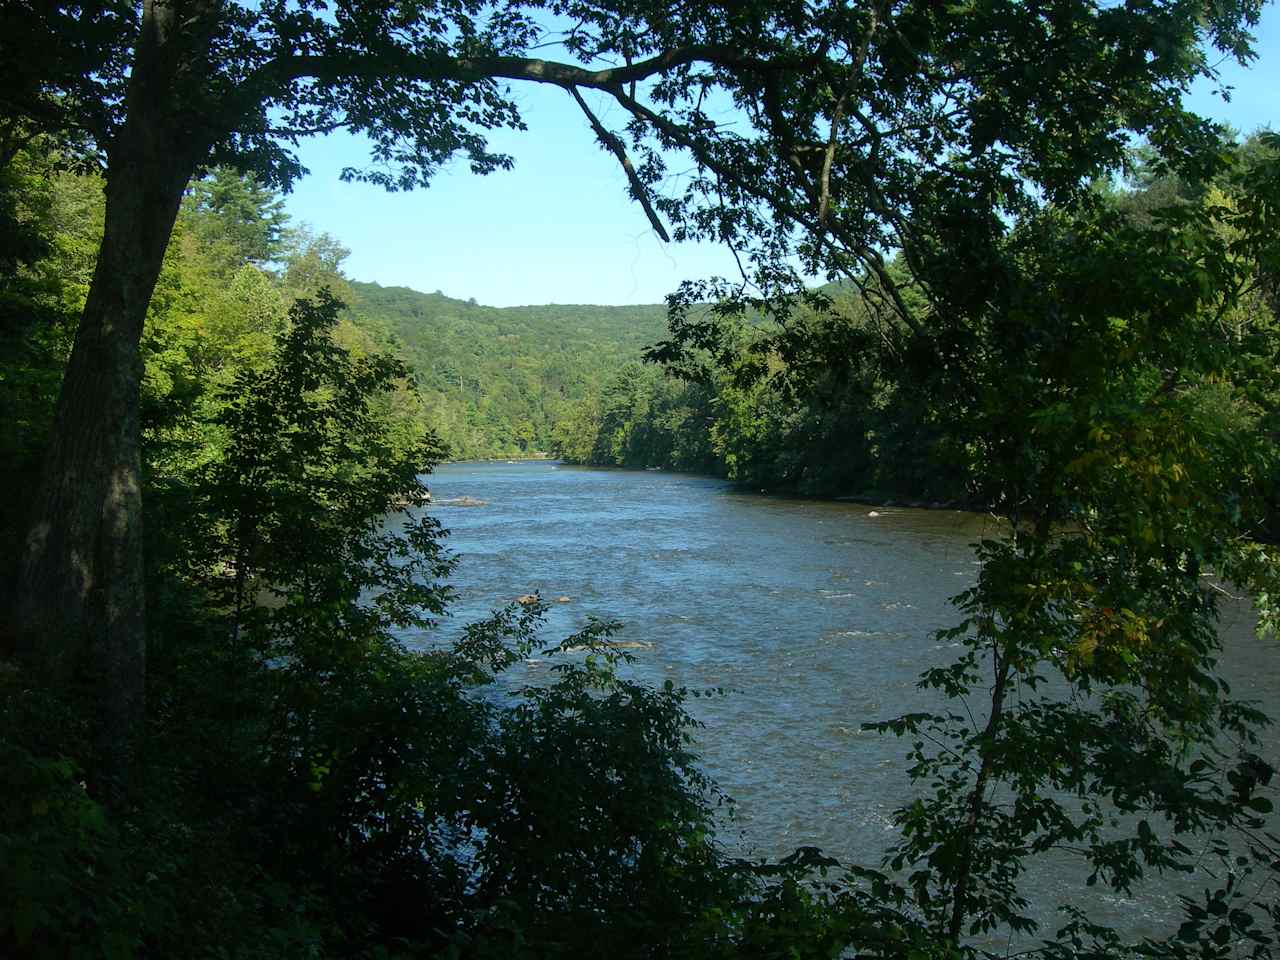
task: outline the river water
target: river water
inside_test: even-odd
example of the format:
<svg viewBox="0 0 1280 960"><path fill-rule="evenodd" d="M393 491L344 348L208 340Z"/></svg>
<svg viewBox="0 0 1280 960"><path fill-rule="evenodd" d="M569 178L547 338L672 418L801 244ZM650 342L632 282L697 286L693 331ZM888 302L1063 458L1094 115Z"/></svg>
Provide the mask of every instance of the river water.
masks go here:
<svg viewBox="0 0 1280 960"><path fill-rule="evenodd" d="M844 862L875 866L894 837L889 815L910 795L904 741L861 731L861 724L939 705L914 685L923 668L952 661L958 650L934 640L933 632L959 619L948 599L972 583L976 569L971 543L997 529L981 515L766 497L738 490L721 480L679 474L594 469L535 462L445 464L429 479L434 513L451 532L448 543L461 560L452 582L457 592L451 618L426 637L405 637L412 644L439 644L489 611L535 591L552 602L545 636L549 644L581 628L590 616L624 622L618 640L637 642L635 671L645 679L701 689L725 688L726 695L690 700L690 711L705 724L697 739L704 766L736 806L736 816L721 838L732 853L779 857L802 845L814 845ZM1225 605L1222 623L1226 673L1238 697L1260 700L1268 711L1280 703L1280 643L1255 638L1247 604ZM1089 912L1137 936L1162 934L1176 924L1176 892L1189 890L1163 879L1130 899L1090 893ZM1050 928L1053 906L1070 895L1062 887L1063 868L1036 870L1026 888ZM527 679L548 668L536 660L516 668Z"/></svg>

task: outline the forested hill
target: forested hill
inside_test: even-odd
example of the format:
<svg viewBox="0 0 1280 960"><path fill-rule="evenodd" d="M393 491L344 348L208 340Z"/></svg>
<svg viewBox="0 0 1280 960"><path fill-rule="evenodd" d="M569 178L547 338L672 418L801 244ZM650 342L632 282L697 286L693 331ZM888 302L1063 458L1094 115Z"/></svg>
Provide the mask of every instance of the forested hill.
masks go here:
<svg viewBox="0 0 1280 960"><path fill-rule="evenodd" d="M374 283L351 282L347 294L355 322L386 332L397 341L396 349L416 372L432 424L455 458L519 455L551 449L553 428L589 396L598 395L603 384L665 333L664 305L620 306L552 305L497 308L400 287L384 287Z"/></svg>

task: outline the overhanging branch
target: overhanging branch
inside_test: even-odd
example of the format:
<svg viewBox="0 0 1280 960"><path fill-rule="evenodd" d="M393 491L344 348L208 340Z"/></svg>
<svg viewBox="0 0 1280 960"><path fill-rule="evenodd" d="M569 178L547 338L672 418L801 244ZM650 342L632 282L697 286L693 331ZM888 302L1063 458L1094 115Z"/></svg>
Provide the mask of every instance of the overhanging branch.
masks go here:
<svg viewBox="0 0 1280 960"><path fill-rule="evenodd" d="M630 97L620 87L609 91L618 103L638 118L645 120L674 142L689 150L698 161L727 181L769 204L797 225L818 235L824 228L780 192L764 192L759 184L744 184L740 174L726 165L717 163L686 129ZM902 321L919 336L926 336L925 330L907 305L878 252L864 242L859 242L836 223L825 225L826 231L870 269L876 276ZM799 183L816 209L820 206L817 192L801 175ZM793 155L788 158L794 163L799 162Z"/></svg>
<svg viewBox="0 0 1280 960"><path fill-rule="evenodd" d="M546 59L508 56L476 57L454 57L445 55L411 54L397 60L391 72L405 80L474 82L501 79L546 83L561 86L611 90L698 62L724 66L753 66L757 69L782 70L787 65L778 60L766 61L754 60L731 48L703 45L695 45L666 51L658 55L618 67L592 70L575 65ZM285 82L309 77L333 81L343 78L387 76L389 69L380 58L344 54L322 55L294 55L270 61L258 72L257 79L272 82Z"/></svg>
<svg viewBox="0 0 1280 960"><path fill-rule="evenodd" d="M696 160L744 192L767 203L798 226L819 235L828 234L871 268L903 321L918 335L924 332L873 248L851 236L829 217L832 142L801 146L792 140L776 103L770 103L771 84L765 83L766 113L783 148L791 148L789 158L801 168L799 185L814 208L812 214L801 209L781 190L745 182L739 171L717 162L695 132L643 104L630 91L637 82L697 63L747 70L766 78L812 66L799 58L752 58L738 49L709 45L689 45L617 67L595 70L554 60L512 56L466 57L426 54L407 54L390 66L384 59L350 54L291 55L266 63L241 89L245 91L259 85L276 86L307 78L333 83L355 79L381 80L391 73L407 81L477 83L502 79L549 84L564 88L576 99L601 143L617 157L628 177L633 195L642 206L655 231L666 241L669 236L650 200L650 193L633 167L620 140L603 127L580 96L580 89L596 89L609 94L631 115L647 123L671 141L691 151ZM818 154L817 183L810 184L795 149L803 146ZM845 113L843 102L834 119L832 139L837 138Z"/></svg>
<svg viewBox="0 0 1280 960"><path fill-rule="evenodd" d="M633 197L640 203L654 230L664 242L670 242L669 235L651 202L648 189L639 176L626 153L625 146L619 137L606 129L588 106L576 87L568 87L569 91L587 118L599 142L615 155L627 176Z"/></svg>

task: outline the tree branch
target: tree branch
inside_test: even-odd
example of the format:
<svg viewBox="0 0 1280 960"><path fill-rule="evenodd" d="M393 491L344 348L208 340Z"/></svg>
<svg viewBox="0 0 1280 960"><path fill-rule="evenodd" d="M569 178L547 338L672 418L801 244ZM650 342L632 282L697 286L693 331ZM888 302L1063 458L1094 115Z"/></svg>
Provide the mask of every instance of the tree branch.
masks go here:
<svg viewBox="0 0 1280 960"><path fill-rule="evenodd" d="M700 62L723 66L753 66L758 69L777 70L787 66L782 60L768 61L754 60L731 48L705 45L695 45L671 50L643 60L611 68L592 70L572 64L537 58L505 56L481 57L455 57L443 55L413 54L395 63L394 74L407 80L475 82L504 79L545 83L567 87L583 87L610 91L680 67ZM277 82L313 77L324 80L335 80L342 77L383 77L389 72L379 58L326 54L322 55L296 55L273 60L258 71L257 77Z"/></svg>
<svg viewBox="0 0 1280 960"><path fill-rule="evenodd" d="M629 178L633 192L653 226L665 240L668 236L621 144L599 124L578 93L579 87L605 91L632 115L690 151L699 162L753 196L766 200L776 211L799 226L820 233L826 231L872 269L904 322L919 336L924 332L875 254L834 224L823 224L821 193L808 183L797 157L792 158L802 169L801 185L814 205L817 222L776 190L764 190L760 184L745 184L740 174L714 159L692 131L642 104L626 89L638 81L695 63L752 69L768 76L807 64L798 58L759 59L744 55L740 50L713 45L690 45L617 67L595 70L557 61L523 57L454 57L442 55L410 55L395 65L394 74L407 80L473 82L502 79L551 84L567 89L585 112L602 144L617 156ZM267 63L243 86L284 83L309 77L334 83L341 78L382 78L389 70L375 58L340 55L294 55ZM776 128L782 120L776 104L770 120ZM776 131L784 144L792 144L784 126ZM814 150L826 154L829 147L823 143ZM766 82L766 109L771 88Z"/></svg>
<svg viewBox="0 0 1280 960"><path fill-rule="evenodd" d="M620 104L635 116L648 122L674 142L688 149L698 162L756 197L763 196L760 184L744 185L738 172L716 162L686 129L631 98L621 88L609 91ZM903 322L919 336L926 336L925 330L902 298L897 285L889 275L882 258L874 249L856 241L835 224L827 228L832 236L873 271ZM798 225L817 233L820 227L778 191L770 191L762 197L780 213ZM801 185L812 200L816 200L813 189L801 176ZM790 159L799 163L793 155Z"/></svg>
<svg viewBox="0 0 1280 960"><path fill-rule="evenodd" d="M670 242L670 237L649 198L649 191L635 170L626 152L624 144L618 136L606 130L575 87L569 87L568 90L587 118L599 142L615 155L627 176L630 184L632 196L640 203L654 230L664 242Z"/></svg>
<svg viewBox="0 0 1280 960"><path fill-rule="evenodd" d="M825 229L827 223L830 199L830 178L836 150L838 136L843 117L843 112L846 96L842 94L836 102L833 111L830 134L827 146L824 153L820 177L820 192L818 214L819 226Z"/></svg>

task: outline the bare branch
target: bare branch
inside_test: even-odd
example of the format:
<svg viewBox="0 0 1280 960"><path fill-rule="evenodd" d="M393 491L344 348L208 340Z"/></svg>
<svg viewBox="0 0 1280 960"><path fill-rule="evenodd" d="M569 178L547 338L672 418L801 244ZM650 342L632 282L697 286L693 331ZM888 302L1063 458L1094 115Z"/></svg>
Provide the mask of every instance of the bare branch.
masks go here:
<svg viewBox="0 0 1280 960"><path fill-rule="evenodd" d="M670 237L649 198L649 191L635 170L625 150L625 146L619 137L606 129L589 107L581 95L575 87L568 87L569 91L587 118L599 142L613 153L618 160L627 176L633 197L640 203L654 230L664 242L670 242Z"/></svg>

